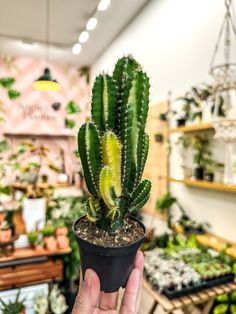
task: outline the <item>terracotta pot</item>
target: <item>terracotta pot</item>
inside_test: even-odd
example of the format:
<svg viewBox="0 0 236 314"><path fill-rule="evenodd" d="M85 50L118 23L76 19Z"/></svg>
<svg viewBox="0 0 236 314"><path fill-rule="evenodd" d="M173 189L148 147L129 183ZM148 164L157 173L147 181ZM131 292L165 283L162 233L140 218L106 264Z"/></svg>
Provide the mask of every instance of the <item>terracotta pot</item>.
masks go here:
<svg viewBox="0 0 236 314"><path fill-rule="evenodd" d="M56 229L56 236L67 236L68 232L68 229L65 225L64 227L60 227Z"/></svg>
<svg viewBox="0 0 236 314"><path fill-rule="evenodd" d="M47 250L51 251L55 251L57 248L57 242L55 238L51 239L46 243L46 246Z"/></svg>
<svg viewBox="0 0 236 314"><path fill-rule="evenodd" d="M57 243L56 239L52 236L44 238L44 241L46 245L46 249L50 251L55 251L57 248Z"/></svg>
<svg viewBox="0 0 236 314"><path fill-rule="evenodd" d="M6 229L8 230L0 230L0 242L9 242L11 240L12 234L12 230L10 229Z"/></svg>
<svg viewBox="0 0 236 314"><path fill-rule="evenodd" d="M46 244L51 241L53 240L51 239L55 239L54 238L53 234L52 236L45 236L43 239L44 243Z"/></svg>
<svg viewBox="0 0 236 314"><path fill-rule="evenodd" d="M69 240L66 236L62 235L61 235L57 237L57 242L59 249L65 249L69 248Z"/></svg>
<svg viewBox="0 0 236 314"><path fill-rule="evenodd" d="M39 252L44 250L44 246L40 244L41 245L35 245L35 247L34 247L36 251L38 251Z"/></svg>

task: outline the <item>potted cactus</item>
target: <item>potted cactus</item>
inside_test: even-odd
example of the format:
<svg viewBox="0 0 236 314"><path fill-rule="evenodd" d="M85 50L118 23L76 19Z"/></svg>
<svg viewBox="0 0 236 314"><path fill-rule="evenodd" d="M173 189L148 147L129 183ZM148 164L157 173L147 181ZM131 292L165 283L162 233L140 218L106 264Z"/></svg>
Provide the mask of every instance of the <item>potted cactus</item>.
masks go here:
<svg viewBox="0 0 236 314"><path fill-rule="evenodd" d="M141 181L142 175L148 152L149 138L145 131L145 127L148 110L149 96L149 79L140 66L132 57L122 57L116 64L113 76L105 74L98 76L95 81L92 93L91 116L91 121L81 126L78 136L78 148L87 187L90 194L86 204L87 215L76 220L73 227L80 248L82 271L84 275L86 268L91 268L97 272L101 282L101 290L105 292L115 292L121 287L125 287L128 277L132 269L135 256L145 234L145 228L142 223L132 216L145 205L149 198L151 187L150 181L146 180Z"/></svg>

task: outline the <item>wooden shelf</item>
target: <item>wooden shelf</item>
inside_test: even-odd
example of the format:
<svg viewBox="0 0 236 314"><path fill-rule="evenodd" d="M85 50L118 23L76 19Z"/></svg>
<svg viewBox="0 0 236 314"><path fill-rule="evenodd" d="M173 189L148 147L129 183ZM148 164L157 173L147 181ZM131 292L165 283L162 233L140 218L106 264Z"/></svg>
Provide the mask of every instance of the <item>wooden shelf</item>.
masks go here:
<svg viewBox="0 0 236 314"><path fill-rule="evenodd" d="M181 183L188 186L195 187L203 189L215 190L218 191L235 193L236 191L236 185L233 185L215 182L210 182L202 180L197 180L185 178L184 179L168 178L168 181L172 182Z"/></svg>
<svg viewBox="0 0 236 314"><path fill-rule="evenodd" d="M200 124L186 126L173 128L171 128L169 129L169 133L176 133L178 132L183 133L198 132L210 130L213 130L213 125L210 123L204 123Z"/></svg>
<svg viewBox="0 0 236 314"><path fill-rule="evenodd" d="M70 133L52 134L35 134L23 133L19 133L3 132L4 136L8 137L17 138L45 138L52 139L59 138L57 139L71 138L75 138L75 134Z"/></svg>
<svg viewBox="0 0 236 314"><path fill-rule="evenodd" d="M232 241L227 241L227 240L214 234L208 233L209 234L197 235L197 241L202 245L213 249L220 252L226 249L226 254L233 258L234 259L236 259L236 244L231 242ZM229 247L227 249L227 246L231 246Z"/></svg>
<svg viewBox="0 0 236 314"><path fill-rule="evenodd" d="M154 290L148 282L143 278L143 287L150 295L155 301L155 303L149 313L154 313L155 310L158 304L165 310L165 313L174 313L174 310L178 309L182 309L191 304L195 304L196 305L206 303L204 308L201 313L208 313L207 309L208 307L208 302L212 300L217 296L225 293L229 293L235 291L236 287L236 283L234 282L221 285L206 289L203 289L199 292L188 295L171 300L164 295ZM211 307L213 305L210 303Z"/></svg>

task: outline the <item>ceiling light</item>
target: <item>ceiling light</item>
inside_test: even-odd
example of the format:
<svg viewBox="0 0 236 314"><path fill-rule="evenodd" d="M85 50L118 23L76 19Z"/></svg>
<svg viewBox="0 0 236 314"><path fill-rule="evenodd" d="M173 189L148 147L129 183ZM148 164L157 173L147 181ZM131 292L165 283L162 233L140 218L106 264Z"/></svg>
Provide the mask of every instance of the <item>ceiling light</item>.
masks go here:
<svg viewBox="0 0 236 314"><path fill-rule="evenodd" d="M77 43L73 45L72 49L72 53L75 55L77 55L81 52L82 48L81 44L79 43Z"/></svg>
<svg viewBox="0 0 236 314"><path fill-rule="evenodd" d="M94 17L93 17L89 19L87 23L86 28L87 30L91 30L95 29L95 28L97 24L97 19Z"/></svg>
<svg viewBox="0 0 236 314"><path fill-rule="evenodd" d="M111 2L111 0L101 0L98 5L97 9L100 11L105 11L107 9Z"/></svg>
<svg viewBox="0 0 236 314"><path fill-rule="evenodd" d="M89 33L87 31L83 31L80 35L79 37L79 41L80 43L84 43L87 42L87 41L89 37Z"/></svg>
<svg viewBox="0 0 236 314"><path fill-rule="evenodd" d="M35 90L40 91L57 91L60 89L60 85L56 80L52 78L50 70L51 69L45 68L43 75L40 77L35 81L34 81L32 85Z"/></svg>

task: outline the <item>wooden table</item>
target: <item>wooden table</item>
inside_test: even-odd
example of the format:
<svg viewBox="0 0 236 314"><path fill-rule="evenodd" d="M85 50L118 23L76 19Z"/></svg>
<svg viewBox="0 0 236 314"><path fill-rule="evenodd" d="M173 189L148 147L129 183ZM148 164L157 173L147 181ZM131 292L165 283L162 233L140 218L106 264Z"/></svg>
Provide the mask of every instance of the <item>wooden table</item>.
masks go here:
<svg viewBox="0 0 236 314"><path fill-rule="evenodd" d="M213 288L205 289L200 292L192 294L182 297L171 300L162 294L159 293L152 289L151 285L144 279L143 282L143 288L153 297L154 301L152 306L148 314L153 314L155 311L158 305L160 305L166 313L173 313L173 311L177 309L181 309L185 313L192 313L187 309L191 305L202 305L202 313L207 314L212 306L215 297L222 294L232 292L236 290L236 282L232 283L224 284Z"/></svg>
<svg viewBox="0 0 236 314"><path fill-rule="evenodd" d="M17 249L9 256L4 257L0 257L0 291L3 290L35 284L46 282L49 282L53 280L62 280L64 276L63 262L61 258L64 255L68 255L71 251L69 247L69 249L61 250L58 249L52 252L44 249L40 251L37 251L33 249L28 247L29 248L21 248Z"/></svg>

